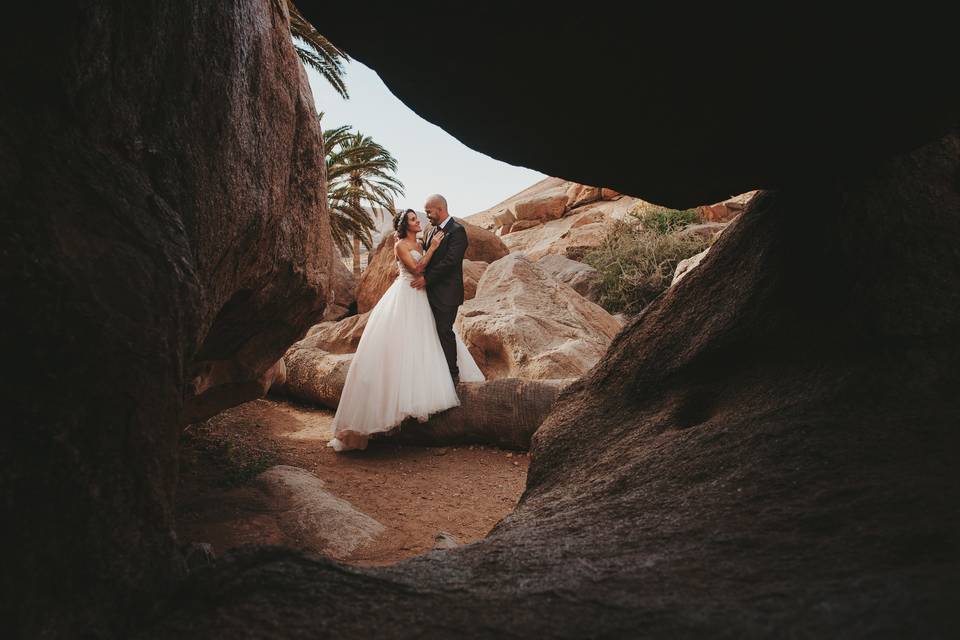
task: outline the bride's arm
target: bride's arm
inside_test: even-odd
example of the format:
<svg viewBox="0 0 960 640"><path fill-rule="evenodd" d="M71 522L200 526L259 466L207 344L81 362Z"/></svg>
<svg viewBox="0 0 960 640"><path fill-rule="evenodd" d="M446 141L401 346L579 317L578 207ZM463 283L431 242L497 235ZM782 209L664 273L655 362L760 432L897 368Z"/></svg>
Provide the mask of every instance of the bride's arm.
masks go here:
<svg viewBox="0 0 960 640"><path fill-rule="evenodd" d="M403 264L407 271L413 274L418 274L418 262L413 256L409 247L404 242L400 242L394 245L396 258Z"/></svg>
<svg viewBox="0 0 960 640"><path fill-rule="evenodd" d="M428 250L418 262L414 273L418 274L422 274L426 268L443 238L444 236L444 231L439 231L434 237Z"/></svg>

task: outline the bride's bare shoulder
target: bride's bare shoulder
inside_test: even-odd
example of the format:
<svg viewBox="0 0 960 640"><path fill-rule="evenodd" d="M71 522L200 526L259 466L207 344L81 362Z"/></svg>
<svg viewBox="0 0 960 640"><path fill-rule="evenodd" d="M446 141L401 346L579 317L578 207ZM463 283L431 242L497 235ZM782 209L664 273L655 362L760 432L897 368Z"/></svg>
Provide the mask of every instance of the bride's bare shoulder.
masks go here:
<svg viewBox="0 0 960 640"><path fill-rule="evenodd" d="M407 239L403 239L395 242L394 246L394 250L395 254L399 257L401 251L409 253L417 249L416 243L413 242Z"/></svg>

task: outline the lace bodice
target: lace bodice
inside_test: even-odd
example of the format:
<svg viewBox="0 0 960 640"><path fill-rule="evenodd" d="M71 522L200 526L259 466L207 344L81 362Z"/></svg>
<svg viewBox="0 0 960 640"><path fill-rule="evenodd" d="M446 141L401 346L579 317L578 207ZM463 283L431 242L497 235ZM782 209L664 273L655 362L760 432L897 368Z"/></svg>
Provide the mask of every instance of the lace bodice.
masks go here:
<svg viewBox="0 0 960 640"><path fill-rule="evenodd" d="M412 281L414 279L414 275L409 272L403 263L399 260L397 260L398 272L398 278L408 281ZM411 254L419 261L422 257L423 254L417 250L411 250Z"/></svg>

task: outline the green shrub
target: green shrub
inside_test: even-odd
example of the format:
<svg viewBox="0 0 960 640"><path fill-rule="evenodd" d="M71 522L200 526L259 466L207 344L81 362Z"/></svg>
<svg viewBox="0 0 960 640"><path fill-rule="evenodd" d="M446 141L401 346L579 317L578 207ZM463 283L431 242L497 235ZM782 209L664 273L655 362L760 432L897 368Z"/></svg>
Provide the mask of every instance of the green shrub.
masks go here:
<svg viewBox="0 0 960 640"><path fill-rule="evenodd" d="M649 204L644 202L643 205L631 212L631 215L639 221L643 228L661 235L673 233L682 229L691 224L700 222L700 215L696 209L676 210Z"/></svg>
<svg viewBox="0 0 960 640"><path fill-rule="evenodd" d="M602 244L584 256L584 261L599 271L602 277L599 304L611 313L636 314L670 285L677 263L706 249L710 242L695 236L684 236L675 232L660 232L659 227L653 228L634 222L616 221L610 225Z"/></svg>

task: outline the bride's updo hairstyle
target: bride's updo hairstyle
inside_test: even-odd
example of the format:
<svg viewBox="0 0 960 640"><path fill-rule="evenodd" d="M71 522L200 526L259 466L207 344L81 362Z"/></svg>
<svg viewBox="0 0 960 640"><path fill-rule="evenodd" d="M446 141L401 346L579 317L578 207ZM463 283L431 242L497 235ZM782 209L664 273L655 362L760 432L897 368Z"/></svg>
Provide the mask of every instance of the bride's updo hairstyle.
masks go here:
<svg viewBox="0 0 960 640"><path fill-rule="evenodd" d="M412 209L407 209L399 213L398 213L394 220L394 224L393 225L398 239L404 239L407 235L409 223L409 213L417 213Z"/></svg>

